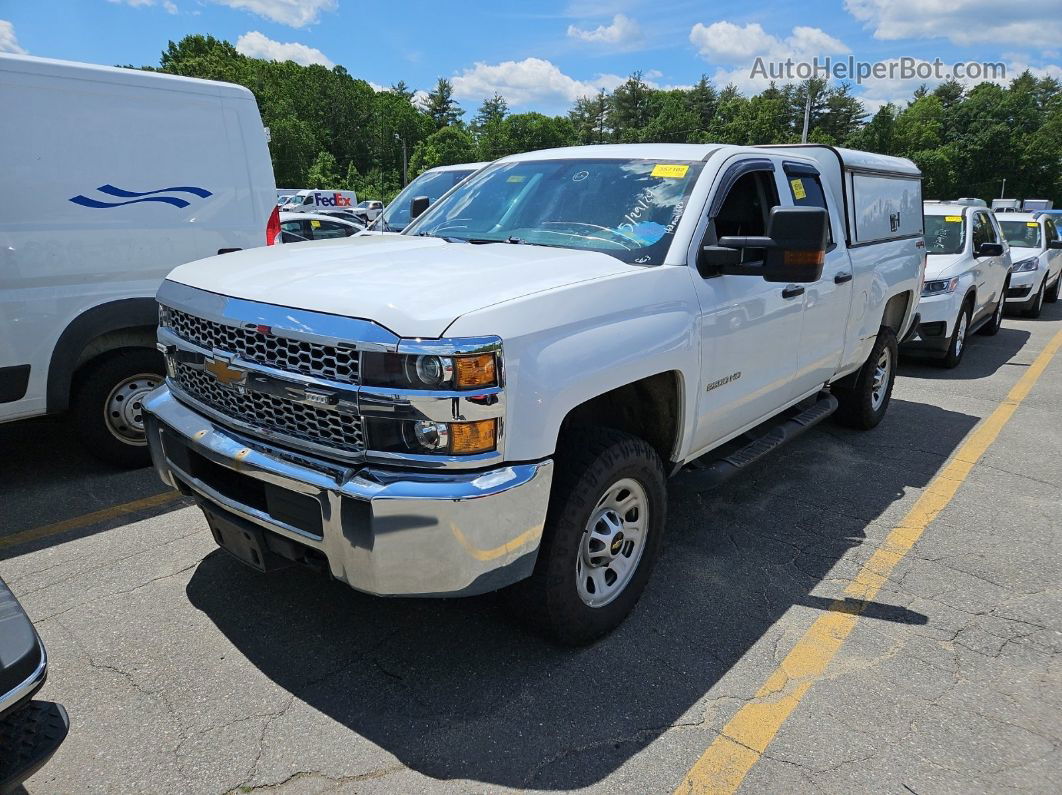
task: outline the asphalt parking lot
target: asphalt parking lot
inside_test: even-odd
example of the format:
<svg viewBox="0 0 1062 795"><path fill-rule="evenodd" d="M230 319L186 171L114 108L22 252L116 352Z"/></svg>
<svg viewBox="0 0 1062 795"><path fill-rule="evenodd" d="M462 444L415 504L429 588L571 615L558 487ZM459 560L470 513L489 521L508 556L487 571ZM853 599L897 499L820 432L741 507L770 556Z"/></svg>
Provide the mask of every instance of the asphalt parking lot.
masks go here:
<svg viewBox="0 0 1062 795"><path fill-rule="evenodd" d="M872 792L1062 791L1062 354L1046 356L1062 329L1061 303L1047 306L1040 320L1008 318L998 337L973 337L959 370L905 361L886 421L865 435L825 423L718 491L703 494L674 482L666 552L639 607L622 629L589 649L557 649L529 632L499 597L422 601L369 598L307 571L259 576L217 550L197 509L166 494L151 471L121 472L97 463L75 446L61 420L0 425L0 573L34 619L51 655L50 678L41 696L64 703L72 718L71 734L50 764L26 783L28 792L223 792L273 788L283 792L495 792L509 788L643 792L702 790Z"/></svg>

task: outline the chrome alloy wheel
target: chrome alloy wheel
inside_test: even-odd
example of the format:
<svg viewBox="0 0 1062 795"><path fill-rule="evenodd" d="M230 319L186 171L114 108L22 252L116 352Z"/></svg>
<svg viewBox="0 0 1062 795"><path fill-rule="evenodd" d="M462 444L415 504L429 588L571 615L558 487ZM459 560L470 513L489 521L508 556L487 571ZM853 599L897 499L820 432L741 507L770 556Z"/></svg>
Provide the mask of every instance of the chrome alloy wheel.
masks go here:
<svg viewBox="0 0 1062 795"><path fill-rule="evenodd" d="M871 392L871 407L874 411L878 411L884 402L890 380L892 365L890 350L886 347L882 349L881 353L875 367Z"/></svg>
<svg viewBox="0 0 1062 795"><path fill-rule="evenodd" d="M147 394L158 386L161 380L160 375L149 373L141 373L122 380L111 391L104 405L104 418L106 426L113 436L123 443L136 446L146 445L146 437L144 429L142 403Z"/></svg>
<svg viewBox="0 0 1062 795"><path fill-rule="evenodd" d="M965 309L960 314L958 321L956 333L955 356L961 355L967 335L968 327L968 314Z"/></svg>
<svg viewBox="0 0 1062 795"><path fill-rule="evenodd" d="M593 511L580 540L576 564L577 591L582 601L590 607L603 607L620 595L635 573L645 548L648 529L648 499L644 487L635 480L625 477L608 488Z"/></svg>

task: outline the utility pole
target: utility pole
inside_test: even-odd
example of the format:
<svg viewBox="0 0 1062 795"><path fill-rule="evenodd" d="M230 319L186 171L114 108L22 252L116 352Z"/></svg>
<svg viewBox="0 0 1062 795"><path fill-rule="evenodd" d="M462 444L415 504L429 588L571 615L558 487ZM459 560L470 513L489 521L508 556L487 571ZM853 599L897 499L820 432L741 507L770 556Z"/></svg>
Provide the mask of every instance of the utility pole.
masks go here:
<svg viewBox="0 0 1062 795"><path fill-rule="evenodd" d="M1001 200L1005 195L1005 188L1006 178L1003 178L1000 196Z"/></svg>
<svg viewBox="0 0 1062 795"><path fill-rule="evenodd" d="M801 142L806 144L808 139L810 114L812 95L812 82L810 79L807 83L807 92L806 103L804 111L803 128Z"/></svg>
<svg viewBox="0 0 1062 795"><path fill-rule="evenodd" d="M407 152L405 140L396 131L393 138L401 143L402 151L402 186L405 187L407 183Z"/></svg>

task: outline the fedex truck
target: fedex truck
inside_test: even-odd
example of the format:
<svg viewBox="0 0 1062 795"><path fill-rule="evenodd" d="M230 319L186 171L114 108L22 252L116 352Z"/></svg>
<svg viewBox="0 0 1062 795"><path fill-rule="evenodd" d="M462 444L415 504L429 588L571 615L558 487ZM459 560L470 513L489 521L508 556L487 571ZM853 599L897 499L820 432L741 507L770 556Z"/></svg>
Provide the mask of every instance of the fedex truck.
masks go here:
<svg viewBox="0 0 1062 795"><path fill-rule="evenodd" d="M140 400L164 378L164 363L154 341L158 312L155 296L165 274L181 263L274 242L280 231L273 172L259 110L250 90L236 85L142 71L0 54L0 179L6 197L32 195L33 202L9 201L0 215L0 422L69 411L78 435L94 454L123 466L149 463Z"/></svg>
<svg viewBox="0 0 1062 795"><path fill-rule="evenodd" d="M319 212L323 210L344 210L351 211L359 203L355 191L351 190L324 190L308 189L301 190L293 196L284 204L283 209L290 212Z"/></svg>

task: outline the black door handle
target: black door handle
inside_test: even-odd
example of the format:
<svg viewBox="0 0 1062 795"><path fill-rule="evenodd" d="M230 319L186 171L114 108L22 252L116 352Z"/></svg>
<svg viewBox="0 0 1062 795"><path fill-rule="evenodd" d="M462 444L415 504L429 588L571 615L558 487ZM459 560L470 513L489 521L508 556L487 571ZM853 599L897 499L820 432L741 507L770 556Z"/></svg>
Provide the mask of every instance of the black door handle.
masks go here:
<svg viewBox="0 0 1062 795"><path fill-rule="evenodd" d="M835 275L834 280L835 284L842 284L848 282L852 280L853 276L851 272L842 272Z"/></svg>
<svg viewBox="0 0 1062 795"><path fill-rule="evenodd" d="M805 287L794 285L790 285L782 290L782 297L787 299L800 296L805 293Z"/></svg>

